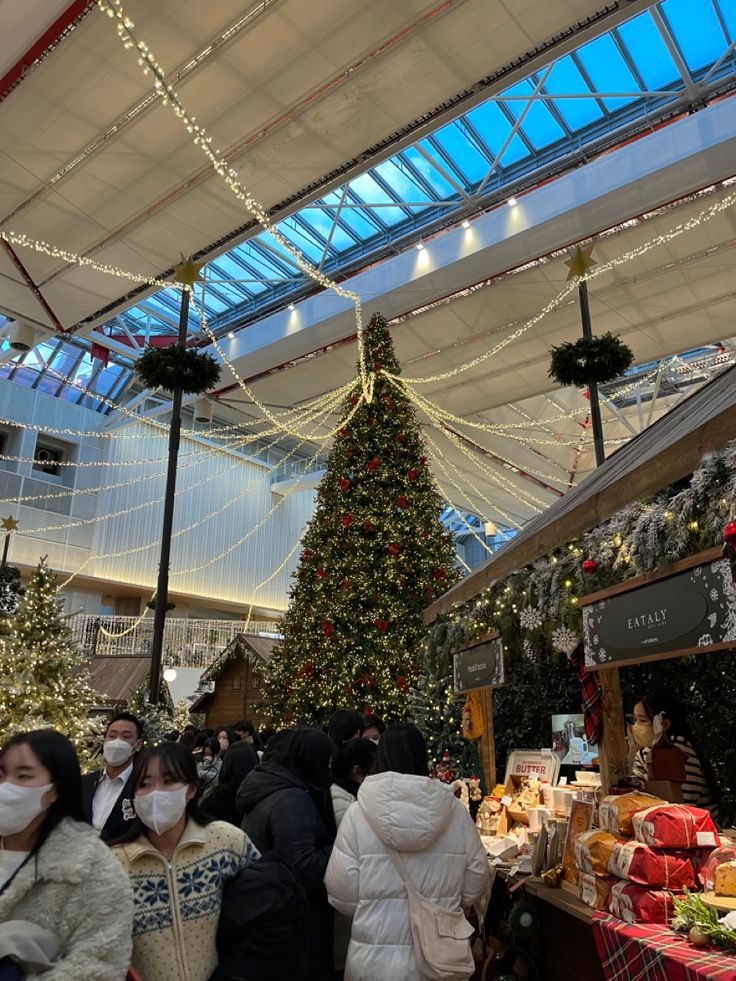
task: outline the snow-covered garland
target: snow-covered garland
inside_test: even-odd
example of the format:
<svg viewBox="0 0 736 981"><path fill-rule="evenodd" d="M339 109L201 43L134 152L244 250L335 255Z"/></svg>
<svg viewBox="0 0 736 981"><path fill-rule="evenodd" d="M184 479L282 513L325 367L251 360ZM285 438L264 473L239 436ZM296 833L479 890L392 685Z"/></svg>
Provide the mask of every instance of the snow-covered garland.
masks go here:
<svg viewBox="0 0 736 981"><path fill-rule="evenodd" d="M736 516L736 441L706 457L685 486L684 482L666 488L653 498L634 502L591 531L486 589L476 600L457 608L434 624L425 642L428 659L445 656L450 649L496 628L501 632L507 657L539 657L544 650L558 656L571 654L581 634L581 614L578 607L579 597L670 565L678 560L722 543L723 527Z"/></svg>

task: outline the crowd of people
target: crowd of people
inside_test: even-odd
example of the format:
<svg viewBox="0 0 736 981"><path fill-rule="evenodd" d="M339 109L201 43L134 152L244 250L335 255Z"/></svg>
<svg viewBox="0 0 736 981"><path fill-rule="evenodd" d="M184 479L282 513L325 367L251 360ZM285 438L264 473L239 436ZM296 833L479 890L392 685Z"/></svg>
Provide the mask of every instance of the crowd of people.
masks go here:
<svg viewBox="0 0 736 981"><path fill-rule="evenodd" d="M332 717L327 732L306 726L258 732L249 720L198 732L193 725L155 745L146 745L142 723L130 713L119 713L106 727L100 768L83 776L73 745L56 730L37 730L16 735L0 749L0 981L15 981L37 973L52 981L253 981L336 981L409 981L422 978L409 912L411 888L450 912L473 906L488 890L488 863L470 815L445 785L428 777L427 747L419 729L341 710Z"/></svg>

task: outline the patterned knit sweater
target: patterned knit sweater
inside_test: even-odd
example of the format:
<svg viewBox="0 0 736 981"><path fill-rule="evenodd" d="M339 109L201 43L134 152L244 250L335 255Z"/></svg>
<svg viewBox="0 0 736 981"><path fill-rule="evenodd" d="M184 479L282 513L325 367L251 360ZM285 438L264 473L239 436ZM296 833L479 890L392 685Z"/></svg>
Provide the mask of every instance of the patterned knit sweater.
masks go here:
<svg viewBox="0 0 736 981"><path fill-rule="evenodd" d="M260 858L258 850L241 830L227 823L217 821L203 827L190 819L170 861L157 850L144 835L131 843L115 847L113 851L130 878L134 890L135 910L133 933L133 966L146 981L206 981L217 966L216 934L225 882Z"/></svg>

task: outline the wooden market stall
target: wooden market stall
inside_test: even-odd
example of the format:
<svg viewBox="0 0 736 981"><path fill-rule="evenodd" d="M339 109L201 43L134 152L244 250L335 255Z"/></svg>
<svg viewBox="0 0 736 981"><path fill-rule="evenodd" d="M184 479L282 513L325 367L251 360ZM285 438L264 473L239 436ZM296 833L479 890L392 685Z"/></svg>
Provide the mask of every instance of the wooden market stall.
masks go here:
<svg viewBox="0 0 736 981"><path fill-rule="evenodd" d="M189 711L205 713L205 725L209 727L248 719L258 725L265 721L260 715L258 707L263 699L263 684L261 670L270 660L275 639L243 634L237 634L220 655L205 671L200 679L199 694Z"/></svg>
<svg viewBox="0 0 736 981"><path fill-rule="evenodd" d="M692 473L707 453L721 448L736 437L736 365L723 372L613 454L597 469L523 528L515 538L427 608L424 622L430 624L441 614L476 597L491 585L598 525L634 500L651 495ZM617 667L600 672L603 702L603 738L599 747L603 784L615 783L626 765L627 751L621 694ZM485 720L487 731L492 735L493 722L490 717Z"/></svg>

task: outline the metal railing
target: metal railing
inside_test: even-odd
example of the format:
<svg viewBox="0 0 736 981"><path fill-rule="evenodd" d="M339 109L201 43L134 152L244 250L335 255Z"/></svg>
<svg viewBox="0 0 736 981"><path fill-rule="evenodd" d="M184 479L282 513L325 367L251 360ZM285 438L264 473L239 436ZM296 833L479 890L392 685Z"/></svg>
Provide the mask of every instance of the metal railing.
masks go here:
<svg viewBox="0 0 736 981"><path fill-rule="evenodd" d="M207 668L238 633L277 636L279 624L272 621L251 621L246 625L243 621L177 618L167 618L164 632L163 661L164 666L200 668ZM153 633L153 614L141 620L137 617L81 615L71 618L72 639L87 656L150 656Z"/></svg>

